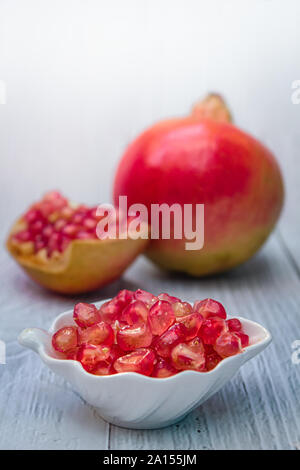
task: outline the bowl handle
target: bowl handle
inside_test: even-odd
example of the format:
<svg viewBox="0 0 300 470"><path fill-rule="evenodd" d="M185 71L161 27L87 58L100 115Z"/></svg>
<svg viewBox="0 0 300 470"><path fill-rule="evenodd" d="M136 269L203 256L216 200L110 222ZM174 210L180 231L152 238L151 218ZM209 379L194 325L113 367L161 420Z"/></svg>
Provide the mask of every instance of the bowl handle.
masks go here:
<svg viewBox="0 0 300 470"><path fill-rule="evenodd" d="M18 338L19 343L23 346L31 349L36 352L38 352L39 348L42 344L45 344L45 341L48 337L49 336L46 330L41 329L37 328L28 328L23 330L20 334Z"/></svg>

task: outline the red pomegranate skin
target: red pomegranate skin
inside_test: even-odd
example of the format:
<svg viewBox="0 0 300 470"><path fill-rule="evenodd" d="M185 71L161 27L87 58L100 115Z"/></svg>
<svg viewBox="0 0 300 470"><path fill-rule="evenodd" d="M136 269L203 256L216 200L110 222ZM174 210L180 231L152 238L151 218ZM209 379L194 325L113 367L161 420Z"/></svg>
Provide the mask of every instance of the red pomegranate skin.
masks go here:
<svg viewBox="0 0 300 470"><path fill-rule="evenodd" d="M114 201L117 206L119 196L127 195L128 199L128 206L134 203L145 203L150 214L151 203L184 204L204 204L205 219L204 238L204 247L199 250L185 250L186 239L178 240L151 240L146 253L150 259L163 268L183 272L196 276L203 276L227 270L249 259L261 246L272 231L281 211L284 194L282 176L278 165L272 153L257 140L228 122L218 122L209 118L198 117L194 115L184 118L173 119L158 123L141 134L127 149L121 160L116 173L114 185Z"/></svg>

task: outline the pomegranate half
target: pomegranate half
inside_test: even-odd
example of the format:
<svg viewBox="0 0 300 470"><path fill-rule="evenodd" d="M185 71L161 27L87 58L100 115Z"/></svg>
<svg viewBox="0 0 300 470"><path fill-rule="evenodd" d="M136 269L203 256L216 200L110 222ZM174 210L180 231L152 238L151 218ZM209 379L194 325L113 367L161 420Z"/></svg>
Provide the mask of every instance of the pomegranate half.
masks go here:
<svg viewBox="0 0 300 470"><path fill-rule="evenodd" d="M184 272L197 276L207 275L227 270L247 260L259 249L269 235L278 219L283 203L283 182L279 167L272 153L257 140L231 124L230 114L223 100L217 95L209 95L205 100L195 106L191 114L187 117L171 119L158 123L144 132L130 144L121 160L116 173L114 185L114 200L117 205L120 196L128 196L127 204L142 203L146 205L150 214L151 203L171 205L178 202L182 208L184 204L204 204L204 248L196 250L186 250L185 243L191 240L173 238L171 226L171 240L163 239L151 240L146 252L149 258L163 268Z"/></svg>
<svg viewBox="0 0 300 470"><path fill-rule="evenodd" d="M6 243L9 252L30 277L43 286L57 292L68 294L84 293L101 287L120 277L123 272L144 249L148 240L143 238L133 239L129 238L119 239L98 239L96 232L97 223L101 220L97 215L96 208L71 203L57 191L52 191L44 196L42 200L32 205L25 214L20 217L11 230ZM148 226L142 225L141 232L148 232Z"/></svg>

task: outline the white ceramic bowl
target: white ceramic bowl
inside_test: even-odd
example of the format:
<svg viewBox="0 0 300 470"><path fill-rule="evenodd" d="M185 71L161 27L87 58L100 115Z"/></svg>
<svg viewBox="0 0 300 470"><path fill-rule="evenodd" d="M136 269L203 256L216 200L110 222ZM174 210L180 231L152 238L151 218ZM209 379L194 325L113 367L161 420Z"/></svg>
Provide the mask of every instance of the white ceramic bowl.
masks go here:
<svg viewBox="0 0 300 470"><path fill-rule="evenodd" d="M250 344L242 353L225 359L214 369L209 372L184 371L171 377L161 379L148 377L135 373L121 373L109 376L96 376L86 372L78 361L59 359L50 342L53 333L63 326L68 325L74 325L71 310L60 315L56 318L48 332L42 329L30 328L23 330L19 337L20 344L37 352L45 364L54 372L64 377L75 388L85 401L98 409L100 414L106 421L122 427L141 429L159 428L173 424L181 419L219 390L238 370L244 363L262 351L271 341L271 334L263 327L255 322L238 317L242 323L244 331L250 336ZM95 304L99 307L104 301Z"/></svg>

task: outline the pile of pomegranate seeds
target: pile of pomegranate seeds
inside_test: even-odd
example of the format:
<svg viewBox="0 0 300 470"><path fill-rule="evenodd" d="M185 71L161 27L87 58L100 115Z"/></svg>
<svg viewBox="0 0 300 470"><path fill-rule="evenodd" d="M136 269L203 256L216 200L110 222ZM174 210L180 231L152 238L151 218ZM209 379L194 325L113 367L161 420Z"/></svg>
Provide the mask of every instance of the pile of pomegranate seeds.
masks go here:
<svg viewBox="0 0 300 470"><path fill-rule="evenodd" d="M73 205L57 191L53 191L46 194L42 200L32 205L22 218L19 231L13 234L12 238L13 242L17 244L21 253L26 254L39 254L47 258L58 255L64 251L72 240L77 239L97 239L96 227L100 217L96 216L96 207L88 207L84 205Z"/></svg>
<svg viewBox="0 0 300 470"><path fill-rule="evenodd" d="M95 375L109 375L122 372L134 372L158 378L165 378L184 370L207 372L215 368L224 358L238 354L249 345L249 337L243 332L241 322L236 318L226 320L226 312L222 304L212 299L207 299L195 302L194 306L177 298L164 293L157 296L139 289L134 292L127 290L120 291L116 297L105 303L98 309L93 304L79 303L75 305L73 317L77 326L66 326L57 331L52 338L52 345L63 357L79 361L85 370Z"/></svg>

